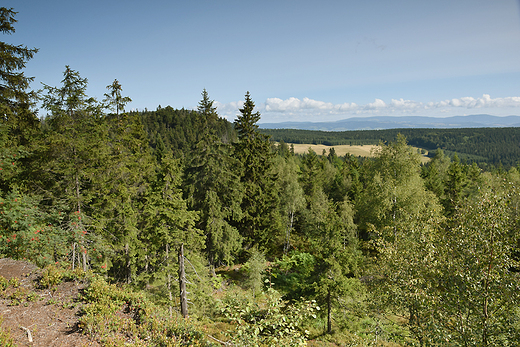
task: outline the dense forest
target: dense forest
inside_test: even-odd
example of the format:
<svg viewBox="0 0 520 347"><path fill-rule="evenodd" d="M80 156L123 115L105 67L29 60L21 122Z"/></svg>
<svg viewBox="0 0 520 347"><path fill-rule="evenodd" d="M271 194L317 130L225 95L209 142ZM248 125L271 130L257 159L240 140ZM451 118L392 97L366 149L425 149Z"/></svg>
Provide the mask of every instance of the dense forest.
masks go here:
<svg viewBox="0 0 520 347"><path fill-rule="evenodd" d="M495 168L509 168L517 165L520 161L520 128L473 128L451 129L430 129L419 128L413 129L362 130L350 131L321 131L286 129L261 129L262 133L269 135L273 141L283 141L287 143L322 144L331 146L340 145L377 145L381 141L388 143L394 140L399 133L407 138L409 145L425 149L434 157L436 149L441 149L452 158L455 153L463 161L469 163L476 162L480 167L489 171Z"/></svg>
<svg viewBox="0 0 520 347"><path fill-rule="evenodd" d="M206 89L196 111L159 107L156 111L124 112L130 97L123 96L122 87L115 79L101 101L86 94L88 80L66 65L60 86L45 85L40 92L31 91L22 69L37 50L2 43L0 103L0 256L28 260L44 268L81 270L94 276L85 295L104 303L83 310L84 333L105 329L94 338L106 345L166 346L231 344L237 346L334 346L515 346L520 339L520 194L520 174L514 162L507 169L487 170L438 150L428 165L421 165L418 152L409 145L405 131L386 137L369 134L385 141L373 158L339 157L332 151L321 156L312 151L296 157L285 142L274 144L257 123L261 117L248 91L233 125L220 118ZM147 324L148 333L128 329L124 340L115 340L117 321L101 328L97 316L113 314L116 305L131 304L139 309L131 326ZM1 7L2 32L14 32L14 12ZM154 306L155 319L145 315L147 305L118 290L142 294ZM451 150L448 136L441 142L425 130L426 143ZM471 144L490 131L472 129ZM34 107L38 99L47 115L38 119Z"/></svg>

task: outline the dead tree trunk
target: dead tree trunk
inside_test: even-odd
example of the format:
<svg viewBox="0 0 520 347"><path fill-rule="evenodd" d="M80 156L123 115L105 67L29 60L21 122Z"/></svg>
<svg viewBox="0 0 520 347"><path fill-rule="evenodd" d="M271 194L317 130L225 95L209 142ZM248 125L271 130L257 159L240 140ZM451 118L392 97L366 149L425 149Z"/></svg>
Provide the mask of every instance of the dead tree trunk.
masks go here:
<svg viewBox="0 0 520 347"><path fill-rule="evenodd" d="M169 246L170 245L166 244L166 258L167 278L167 288L169 299L169 314L171 319L173 315L173 305L172 307L173 298L171 288L171 272L169 254Z"/></svg>
<svg viewBox="0 0 520 347"><path fill-rule="evenodd" d="M72 270L75 270L76 250L76 244L74 241L73 245L72 258Z"/></svg>
<svg viewBox="0 0 520 347"><path fill-rule="evenodd" d="M187 302L186 281L184 262L184 259L183 244L181 244L179 255L179 272L180 294L180 299L181 313L184 318L186 318L188 314Z"/></svg>
<svg viewBox="0 0 520 347"><path fill-rule="evenodd" d="M329 335L332 331L332 315L331 298L331 294L330 289L327 294L327 333L329 333Z"/></svg>

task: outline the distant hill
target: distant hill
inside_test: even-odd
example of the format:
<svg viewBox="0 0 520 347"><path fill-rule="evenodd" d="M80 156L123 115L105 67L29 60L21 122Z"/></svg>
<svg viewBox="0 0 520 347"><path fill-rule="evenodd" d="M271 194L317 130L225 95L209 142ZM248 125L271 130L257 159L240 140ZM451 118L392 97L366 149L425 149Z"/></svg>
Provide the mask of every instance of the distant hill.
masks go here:
<svg viewBox="0 0 520 347"><path fill-rule="evenodd" d="M477 128L500 127L520 127L520 116L514 116L500 117L483 114L477 115L457 116L442 118L414 116L410 116L396 117L392 116L362 117L357 117L331 122L293 122L271 123L259 123L260 128L267 129L294 129L311 130L334 131L363 130L397 129L410 128L440 128L444 129L453 128Z"/></svg>

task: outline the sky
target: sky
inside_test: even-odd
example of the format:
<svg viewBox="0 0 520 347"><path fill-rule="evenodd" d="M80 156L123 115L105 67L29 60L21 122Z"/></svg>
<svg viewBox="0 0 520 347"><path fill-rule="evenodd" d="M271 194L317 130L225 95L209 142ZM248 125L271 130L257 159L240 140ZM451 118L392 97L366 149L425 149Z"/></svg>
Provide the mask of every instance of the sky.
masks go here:
<svg viewBox="0 0 520 347"><path fill-rule="evenodd" d="M403 0L329 1L283 0L269 1L227 0L211 1L150 0L146 1L122 0L2 0L2 6L18 11L14 35L1 35L0 41L38 48L39 52L26 65L25 74L34 77L32 89L42 89L42 83L59 87L67 64L89 81L88 94L102 101L107 86L116 79L121 83L124 95L132 99L126 110L155 110L157 106L196 109L204 88L214 102L220 115L231 121L236 117L247 90L261 115L260 124L288 121L334 121L353 117L384 116L425 116L440 117L480 114L500 116L520 115L520 10L518 0ZM39 110L40 117L47 111Z"/></svg>

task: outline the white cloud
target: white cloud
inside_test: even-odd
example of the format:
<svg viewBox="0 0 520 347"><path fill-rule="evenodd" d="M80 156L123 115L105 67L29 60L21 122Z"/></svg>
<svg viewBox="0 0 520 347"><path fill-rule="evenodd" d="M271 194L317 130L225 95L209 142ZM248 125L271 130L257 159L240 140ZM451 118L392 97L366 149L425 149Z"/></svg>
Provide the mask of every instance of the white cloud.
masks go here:
<svg viewBox="0 0 520 347"><path fill-rule="evenodd" d="M402 99L396 100L397 99L392 99L389 106L395 109L412 110L417 110L425 107L422 103L410 100L405 100L401 98Z"/></svg>
<svg viewBox="0 0 520 347"><path fill-rule="evenodd" d="M284 100L279 98L270 98L255 108L262 114L263 122L289 121L294 120L317 121L324 121L337 120L357 116L386 115L410 115L414 114L436 116L457 115L457 110L466 109L487 109L500 110L500 115L504 115L513 108L519 108L518 113L520 113L520 97L491 98L487 93L481 97L464 97L425 103L418 101L401 99L393 99L388 103L380 99L376 99L372 102L364 105L359 105L355 103L347 103L337 104L306 98L300 99L293 97ZM215 102L219 113L229 119L233 119L239 113L238 109L243 106L243 101L224 103Z"/></svg>
<svg viewBox="0 0 520 347"><path fill-rule="evenodd" d="M239 109L243 107L244 101L239 101L227 103L223 104L215 100L213 105L217 108L217 112L223 117L230 121L236 117L236 115L239 111Z"/></svg>
<svg viewBox="0 0 520 347"><path fill-rule="evenodd" d="M483 96L478 98L468 97L464 97L456 99L446 100L434 103L430 102L425 105L427 109L433 108L452 107L472 109L485 108L499 108L520 107L520 97L491 98L489 94L484 94Z"/></svg>
<svg viewBox="0 0 520 347"><path fill-rule="evenodd" d="M366 110L375 110L388 107L387 106L386 104L383 100L379 99L374 99L376 100L372 103L367 104L364 108Z"/></svg>

